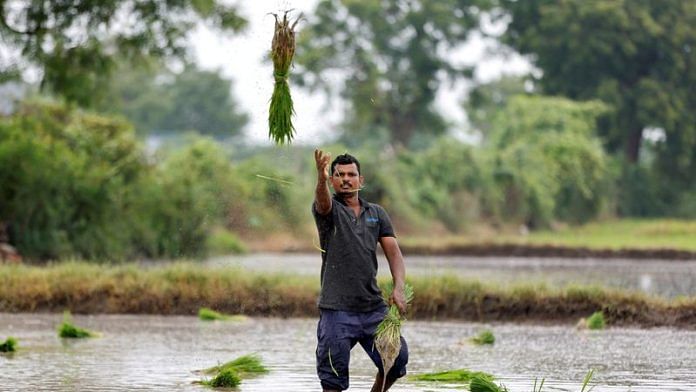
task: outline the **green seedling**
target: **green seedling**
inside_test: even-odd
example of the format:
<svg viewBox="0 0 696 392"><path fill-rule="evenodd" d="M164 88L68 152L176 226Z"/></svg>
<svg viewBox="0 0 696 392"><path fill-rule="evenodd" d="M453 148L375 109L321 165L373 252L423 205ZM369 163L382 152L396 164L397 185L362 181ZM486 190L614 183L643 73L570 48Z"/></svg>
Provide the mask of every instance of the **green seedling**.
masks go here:
<svg viewBox="0 0 696 392"><path fill-rule="evenodd" d="M402 317L396 305L392 303L383 321L377 327L375 335L374 345L380 355L382 361L383 369L385 375L389 373L401 349L401 343L400 336ZM407 305L412 301L414 296L413 287L409 284L405 284L404 293ZM388 296L390 296L393 289L391 286L388 290ZM383 390L386 382L387 377L384 377Z"/></svg>
<svg viewBox="0 0 696 392"><path fill-rule="evenodd" d="M470 339L474 344L481 345L491 345L495 343L495 338L491 330L485 330L480 332L477 336L476 336Z"/></svg>
<svg viewBox="0 0 696 392"><path fill-rule="evenodd" d="M17 339L16 339L12 337L8 337L1 345L0 343L0 352L15 352L17 348Z"/></svg>
<svg viewBox="0 0 696 392"><path fill-rule="evenodd" d="M90 330L78 327L72 324L72 319L70 313L66 311L64 312L64 316L62 324L58 327L58 331L59 337L64 338L83 338L96 337L100 335L96 332Z"/></svg>
<svg viewBox="0 0 696 392"><path fill-rule="evenodd" d="M199 308L198 316L200 320L207 321L243 321L247 320L247 317L242 315L229 315L217 312L209 308Z"/></svg>
<svg viewBox="0 0 696 392"><path fill-rule="evenodd" d="M229 369L225 369L218 373L214 378L209 381L203 381L201 384L216 388L230 388L237 387L241 383L241 379L237 373L233 370Z"/></svg>
<svg viewBox="0 0 696 392"><path fill-rule="evenodd" d="M295 112L288 82L289 71L291 66L296 46L294 29L300 18L291 24L286 10L282 18L275 14L275 29L272 43L271 54L274 70L273 74L275 82L269 109L269 137L277 144L290 143L295 133L295 129L292 123L292 116Z"/></svg>
<svg viewBox="0 0 696 392"><path fill-rule="evenodd" d="M483 377L474 376L471 381L469 386L470 392L507 392L507 388L503 386L497 386L494 382L487 378Z"/></svg>
<svg viewBox="0 0 696 392"><path fill-rule="evenodd" d="M475 377L483 378L493 380L493 376L487 373L483 372L472 371L467 369L456 369L458 370L453 370L423 374L412 376L411 379L419 381L457 382L468 383Z"/></svg>
<svg viewBox="0 0 696 392"><path fill-rule="evenodd" d="M268 372L267 368L262 364L259 356L255 355L245 355L220 365L203 370L203 373L208 374L218 373L224 370L232 370L237 374L242 376L264 374Z"/></svg>
<svg viewBox="0 0 696 392"><path fill-rule="evenodd" d="M598 311L594 313L587 319L587 328L593 330L599 330L604 329L606 325L605 318L602 311Z"/></svg>

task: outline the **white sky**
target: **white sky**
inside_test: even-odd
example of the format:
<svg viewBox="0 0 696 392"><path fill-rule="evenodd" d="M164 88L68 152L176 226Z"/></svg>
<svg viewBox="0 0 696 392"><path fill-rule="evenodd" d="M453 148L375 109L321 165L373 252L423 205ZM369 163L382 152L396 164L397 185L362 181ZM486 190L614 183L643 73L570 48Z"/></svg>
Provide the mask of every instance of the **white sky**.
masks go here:
<svg viewBox="0 0 696 392"><path fill-rule="evenodd" d="M224 38L205 28L200 28L192 34L195 55L201 67L209 69L220 69L224 76L234 80L234 93L236 100L251 117L245 133L254 143L269 144L267 121L269 101L273 90L272 63L263 61L270 48L274 27L274 17L268 13L290 9L310 15L319 0L257 0L239 2L242 14L249 22L247 29L233 38ZM294 143L318 145L335 135L334 131L341 118L341 109L335 105L327 111L324 97L320 94L311 95L297 87L290 85L296 112L294 122L297 133ZM519 56L513 56L509 58L491 57L487 54L488 44L480 37L471 40L463 49L452 53L454 62L476 64L476 78L480 80L491 80L503 73L524 73L530 69L529 63ZM468 87L463 82L443 89L438 95L436 105L447 118L455 124L455 135L465 138L463 131L466 121L460 102ZM302 28L301 21L296 28L299 32Z"/></svg>

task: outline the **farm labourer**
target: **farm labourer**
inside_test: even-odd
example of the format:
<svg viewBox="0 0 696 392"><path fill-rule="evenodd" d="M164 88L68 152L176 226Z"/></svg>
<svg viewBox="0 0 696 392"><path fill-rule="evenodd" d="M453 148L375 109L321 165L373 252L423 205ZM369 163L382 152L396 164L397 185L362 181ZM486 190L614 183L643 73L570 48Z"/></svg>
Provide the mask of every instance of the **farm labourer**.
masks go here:
<svg viewBox="0 0 696 392"><path fill-rule="evenodd" d="M318 303L320 315L317 331L318 343L316 352L317 372L324 391L339 391L348 389L350 352L356 343L360 344L378 368L378 373L371 391L382 391L383 376L381 359L373 344L376 327L382 320L388 309L376 281L377 267L376 246L379 241L389 263L394 289L389 299L404 315L406 308L406 301L404 292L405 270L403 259L389 216L381 206L366 201L358 196L364 181L358 160L349 154L338 155L329 166L331 155L320 150L314 150L318 178L312 210L319 234L322 253L321 278L321 289ZM386 376L385 391L400 377L405 376L408 353L406 342L401 336L401 349L392 368ZM331 183L335 193L332 198L327 181Z"/></svg>

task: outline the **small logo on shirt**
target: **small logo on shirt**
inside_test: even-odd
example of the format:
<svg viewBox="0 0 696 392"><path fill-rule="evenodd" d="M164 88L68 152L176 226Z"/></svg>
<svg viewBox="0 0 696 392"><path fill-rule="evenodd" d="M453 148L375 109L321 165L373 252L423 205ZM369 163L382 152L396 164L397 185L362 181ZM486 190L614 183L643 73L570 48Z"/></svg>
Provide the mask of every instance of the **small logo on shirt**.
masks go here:
<svg viewBox="0 0 696 392"><path fill-rule="evenodd" d="M367 223L375 223L379 222L379 219L375 217L367 217L366 219Z"/></svg>

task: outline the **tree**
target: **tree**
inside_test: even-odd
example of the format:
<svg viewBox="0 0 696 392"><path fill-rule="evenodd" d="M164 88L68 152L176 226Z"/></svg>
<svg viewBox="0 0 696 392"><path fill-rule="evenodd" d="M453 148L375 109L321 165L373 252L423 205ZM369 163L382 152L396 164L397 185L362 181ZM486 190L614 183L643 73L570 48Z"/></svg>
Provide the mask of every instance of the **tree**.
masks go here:
<svg viewBox="0 0 696 392"><path fill-rule="evenodd" d="M464 103L464 107L468 117L469 122L474 129L482 133L484 137L490 133L493 120L497 113L505 108L510 99L517 95L526 94L525 85L525 78L517 76L504 76L499 79L490 82L477 84L469 93Z"/></svg>
<svg viewBox="0 0 696 392"><path fill-rule="evenodd" d="M108 104L103 105L102 110L122 114L132 122L139 133L149 133L153 131L184 132L193 130L222 139L239 134L248 121L248 115L239 111L239 107L232 94L232 82L222 77L218 72L201 70L193 64L188 64L181 72L175 73L161 66L132 69L125 66L121 67L113 79L108 94Z"/></svg>
<svg viewBox="0 0 696 392"><path fill-rule="evenodd" d="M483 143L492 162L495 181L501 193L492 198L501 200L497 203L502 207L495 213L506 220L518 220L533 228L546 226L554 220L577 223L588 221L598 214L606 201L610 179L609 162L596 134L597 118L607 111L606 106L600 102L575 102L564 98L520 95L510 99L503 109L494 117L490 137Z"/></svg>
<svg viewBox="0 0 696 392"><path fill-rule="evenodd" d="M696 3L690 0L655 2L647 0L621 0L599 1L569 0L558 1L542 0L500 0L511 20L502 40L522 53L530 55L543 74L538 78L544 93L563 95L577 100L600 99L612 106L614 110L601 130L610 151L623 153L629 163L638 163L647 128L656 128L664 132L664 138L656 142L657 166L662 173L683 186L696 183L696 110L696 95L693 91L696 79Z"/></svg>
<svg viewBox="0 0 696 392"><path fill-rule="evenodd" d="M437 135L446 132L446 122L433 106L436 94L445 77L471 76L471 68L453 64L448 51L463 43L478 24L479 16L488 4L486 0L453 0L441 1L405 0L322 0L308 23L300 32L296 57L299 72L295 72L297 82L314 90L320 89L332 94L338 84L340 94L348 103L344 126L347 142L354 142L369 135L373 140L379 132L386 143L409 145L416 135ZM341 74L343 82L339 83L331 76Z"/></svg>
<svg viewBox="0 0 696 392"><path fill-rule="evenodd" d="M83 0L61 1L31 0L0 1L0 49L18 54L16 58L0 62L0 75L10 74L31 65L39 68L42 73L42 87L82 106L90 106L97 102L114 69L116 60L135 61L145 56L159 58L183 58L186 54L186 35L196 23L205 22L223 31L238 31L247 23L238 13L235 7L226 5L217 0L107 0L101 1Z"/></svg>

